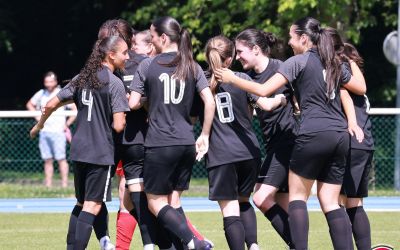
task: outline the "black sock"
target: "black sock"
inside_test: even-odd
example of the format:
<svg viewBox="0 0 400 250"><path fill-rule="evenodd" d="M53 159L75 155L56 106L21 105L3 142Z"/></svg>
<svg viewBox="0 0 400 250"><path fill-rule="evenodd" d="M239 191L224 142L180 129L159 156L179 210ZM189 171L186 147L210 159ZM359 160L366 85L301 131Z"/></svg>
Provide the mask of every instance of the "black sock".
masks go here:
<svg viewBox="0 0 400 250"><path fill-rule="evenodd" d="M334 249L341 249L352 250L353 248L352 235L350 221L344 209L343 208L339 208L328 212L325 214L327 222L328 222L329 230Z"/></svg>
<svg viewBox="0 0 400 250"><path fill-rule="evenodd" d="M169 205L166 205L160 210L158 214L157 219L161 225L180 239L181 239L184 244L186 245L194 238L193 234L187 225L184 218L183 219L182 215Z"/></svg>
<svg viewBox="0 0 400 250"><path fill-rule="evenodd" d="M103 202L101 206L101 208L95 219L93 223L93 229L95 233L98 240L105 236L109 236L108 227L108 223L109 219L107 207L105 203Z"/></svg>
<svg viewBox="0 0 400 250"><path fill-rule="evenodd" d="M88 242L89 242L92 230L93 223L96 217L96 215L89 213L85 211L81 211L77 221L76 226L75 243L74 250L84 250L87 246Z"/></svg>
<svg viewBox="0 0 400 250"><path fill-rule="evenodd" d="M350 220L352 227L353 234L357 248L359 250L371 249L371 236L370 225L368 217L364 209L363 210L363 206L358 206L360 207L356 207L350 208L346 210Z"/></svg>
<svg viewBox="0 0 400 250"><path fill-rule="evenodd" d="M72 250L74 246L75 240L75 236L76 224L78 220L79 215L82 209L82 207L77 205L76 204L72 211L70 218L67 236L67 250Z"/></svg>
<svg viewBox="0 0 400 250"><path fill-rule="evenodd" d="M271 224L276 231L289 247L291 249L295 249L294 244L292 244L288 219L288 213L276 203L264 213L265 217L271 222Z"/></svg>
<svg viewBox="0 0 400 250"><path fill-rule="evenodd" d="M143 245L152 244L156 244L157 240L157 222L155 217L148 208L148 204L146 194L143 192L131 192L130 195L134 208L130 213L134 216L138 223L140 229L142 240Z"/></svg>
<svg viewBox="0 0 400 250"><path fill-rule="evenodd" d="M176 236L172 233L168 233L169 237L172 242L172 243L176 250L183 250L184 248L184 246L181 240ZM184 219L184 223L187 223L185 214L183 209L181 207L174 209L180 214L181 214Z"/></svg>
<svg viewBox="0 0 400 250"><path fill-rule="evenodd" d="M289 214L288 220L290 228L290 232L292 240L296 250L308 250L308 239L309 225L309 221L306 202L299 200L295 200L289 203L288 216Z"/></svg>
<svg viewBox="0 0 400 250"><path fill-rule="evenodd" d="M249 248L250 248L252 244L258 244L257 239L257 221L255 211L250 202L241 202L239 203L240 211L240 217L242 221L243 227L244 225L245 235L245 241L248 249Z"/></svg>
<svg viewBox="0 0 400 250"><path fill-rule="evenodd" d="M223 222L225 234L226 239L230 250L244 250L245 248L245 230L242 222L240 217L238 216L229 216L223 218Z"/></svg>

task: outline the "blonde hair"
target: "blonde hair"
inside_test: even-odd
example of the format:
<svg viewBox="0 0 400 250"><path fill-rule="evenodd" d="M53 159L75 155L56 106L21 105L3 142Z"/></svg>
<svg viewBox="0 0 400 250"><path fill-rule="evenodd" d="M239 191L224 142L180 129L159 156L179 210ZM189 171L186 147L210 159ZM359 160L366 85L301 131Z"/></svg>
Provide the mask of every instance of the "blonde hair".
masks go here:
<svg viewBox="0 0 400 250"><path fill-rule="evenodd" d="M217 83L214 73L215 69L221 68L226 59L234 57L235 49L234 44L231 40L224 36L220 35L208 40L205 48L206 60L208 64L208 71L211 75L210 82L211 89L214 93Z"/></svg>

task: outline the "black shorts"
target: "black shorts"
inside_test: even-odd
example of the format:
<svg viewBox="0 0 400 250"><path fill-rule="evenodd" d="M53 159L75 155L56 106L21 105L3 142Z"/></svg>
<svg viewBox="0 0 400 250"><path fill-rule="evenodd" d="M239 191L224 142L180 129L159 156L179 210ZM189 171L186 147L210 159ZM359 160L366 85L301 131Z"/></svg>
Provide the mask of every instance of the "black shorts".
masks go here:
<svg viewBox="0 0 400 250"><path fill-rule="evenodd" d="M111 170L111 166L99 165L87 163L78 162L74 162L74 175L75 195L78 202L82 204L86 201L102 202L106 201L108 191L110 188Z"/></svg>
<svg viewBox="0 0 400 250"><path fill-rule="evenodd" d="M290 162L290 169L298 175L304 178L310 179L332 184L342 184L345 171L346 159L349 147L349 133L346 131L325 131L316 133L299 135L295 140L295 144Z"/></svg>
<svg viewBox="0 0 400 250"><path fill-rule="evenodd" d="M247 160L238 162L221 165L209 168L207 168L208 173L209 189L209 199L218 201L219 200L238 200L239 197L250 197L251 193L253 192L260 166L260 157L255 159Z"/></svg>
<svg viewBox="0 0 400 250"><path fill-rule="evenodd" d="M369 174L371 167L373 156L373 151L356 149L351 149L347 159L347 163L342 189L342 194L344 194L350 198L362 198L368 196L368 190Z"/></svg>
<svg viewBox="0 0 400 250"><path fill-rule="evenodd" d="M120 160L122 160L125 179L126 179L126 185L137 184L143 182L143 176L144 154L144 146L141 144L136 144L132 145L118 145L116 148L115 160L116 166Z"/></svg>
<svg viewBox="0 0 400 250"><path fill-rule="evenodd" d="M182 145L178 146L154 147L145 148L144 171L143 177L144 181L144 189L146 193L158 195L166 195L171 194L173 190L181 191L186 190L189 188L190 179L192 170L195 160L196 153L194 145Z"/></svg>
<svg viewBox="0 0 400 250"><path fill-rule="evenodd" d="M266 152L266 156L262 164L260 172L258 176L257 184L258 183L274 186L280 190L277 192L281 192L288 193L288 173L291 155L294 144L287 143L286 145L280 145L275 147L271 149Z"/></svg>

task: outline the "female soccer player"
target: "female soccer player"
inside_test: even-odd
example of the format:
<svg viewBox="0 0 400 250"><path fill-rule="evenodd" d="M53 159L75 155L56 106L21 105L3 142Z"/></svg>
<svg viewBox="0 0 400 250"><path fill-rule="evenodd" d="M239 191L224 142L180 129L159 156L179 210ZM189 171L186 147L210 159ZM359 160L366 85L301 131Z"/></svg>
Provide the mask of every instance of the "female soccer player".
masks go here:
<svg viewBox="0 0 400 250"><path fill-rule="evenodd" d="M141 104L141 97L146 94L148 98L149 112L149 128L145 138L144 186L150 210L156 217L163 227L177 236L190 249L210 249L210 243L196 239L185 222L185 218L179 200L170 205L169 198L173 192L180 194L188 188L192 169L195 159L201 159L208 150L208 139L214 114L215 104L207 81L201 68L193 59L191 42L189 32L185 29L172 17L163 17L154 21L150 28L153 43L156 49L160 54L155 57L143 60L139 66L131 86L132 91L129 102L131 109L137 109ZM205 117L202 132L195 145L192 126L190 120L190 111L194 95L197 90L205 104Z"/></svg>
<svg viewBox="0 0 400 250"><path fill-rule="evenodd" d="M271 77L265 84L259 84L246 81L237 77L227 69L221 69L216 72L218 79L232 83L247 91L263 96L271 95L279 88L289 83L294 87L296 98L299 102L300 112L300 124L290 162L289 179L289 207L288 212L291 237L296 249L308 249L308 216L306 203L314 180L317 180L318 197L329 226L331 238L335 249L353 249L351 234L351 226L346 212L340 208L338 201L346 163L346 158L349 142L347 130L348 126L341 110L339 84L349 82L351 78L350 72L341 70L340 63L335 57L335 52L331 37L315 18L306 17L295 22L290 28L290 37L289 44L296 55L283 63L276 74Z"/></svg>
<svg viewBox="0 0 400 250"><path fill-rule="evenodd" d="M215 69L230 66L234 56L235 48L233 42L223 36L217 36L208 40L205 49L206 59L209 66L210 86L216 100L216 114L214 118L210 139L210 147L206 159L209 183L209 199L218 201L223 217L223 222L226 239L231 250L244 250L245 241L248 249L252 250L259 249L257 242L257 226L255 212L249 201L250 197L257 179L261 155L258 140L252 128L252 114L250 106L255 105L270 111L278 106L286 104L286 99L284 95L278 95L274 98L259 97L251 95L236 87L222 82L217 82L213 73ZM234 73L239 77L250 80L252 79L244 73Z"/></svg>
<svg viewBox="0 0 400 250"><path fill-rule="evenodd" d="M59 107L74 101L78 109L76 130L72 138L70 156L74 163L74 180L77 203L72 212L67 237L67 249L85 249L90 238L93 223L103 204L109 187L111 167L114 163L114 152L113 131L121 133L125 125L125 116L124 112L129 110L122 81L113 75L114 70L123 68L129 56L127 43L118 36L112 36L97 41L89 58L81 72L51 100L47 104L39 121L30 132L31 137L36 136L51 113Z"/></svg>
<svg viewBox="0 0 400 250"><path fill-rule="evenodd" d="M342 39L336 29L330 29L337 54L342 62L349 68L352 74L358 78L359 86L356 88L349 88L347 83L342 86L350 91L341 92L342 95L347 94L351 98L355 108L357 124L362 127L364 134L364 139L361 144L353 136L350 141L350 151L348 154L346 170L343 183L342 192L344 196L342 200L351 221L353 234L357 249L364 250L371 248L371 236L369 220L367 215L363 207L363 198L368 196L368 177L371 166L374 148L374 143L372 135L372 126L368 116L369 104L368 98L365 94L366 90L365 80L360 69L363 64L363 60L354 46L347 43L343 43Z"/></svg>
<svg viewBox="0 0 400 250"><path fill-rule="evenodd" d="M293 97L292 88L288 83L277 90L273 95L287 93L291 101L285 106L280 107L272 111L265 111L259 108L256 108L257 115L263 132L266 152L266 157L262 164L253 196L254 203L271 223L274 228L290 248L294 248L291 242L287 211L288 207L288 180L289 162L295 138L295 120L293 116L295 112L292 105ZM277 72L282 62L270 57L271 51L277 43L277 38L271 33L255 29L246 29L237 35L235 39L236 55L236 59L240 61L244 70L248 70L248 74L255 82L264 83Z"/></svg>
<svg viewBox="0 0 400 250"><path fill-rule="evenodd" d="M151 41L152 39L151 35L150 30L145 30L138 32L135 36L135 45L133 49L134 49L135 53L142 55L149 56L147 57L152 57L156 55L156 51L154 46Z"/></svg>

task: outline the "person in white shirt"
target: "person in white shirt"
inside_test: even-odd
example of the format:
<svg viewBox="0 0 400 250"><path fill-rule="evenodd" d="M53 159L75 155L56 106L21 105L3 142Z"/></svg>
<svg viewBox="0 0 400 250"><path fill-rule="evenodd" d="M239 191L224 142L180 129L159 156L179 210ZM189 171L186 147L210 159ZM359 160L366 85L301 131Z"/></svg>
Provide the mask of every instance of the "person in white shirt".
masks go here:
<svg viewBox="0 0 400 250"><path fill-rule="evenodd" d="M66 140L67 142L66 134L69 130L68 127L72 124L75 119L75 116L71 116L67 120L65 116L56 115L52 115L46 122L43 129L41 130L39 138L39 146L41 157L44 161L45 185L47 187L52 187L52 179L54 171L53 162L54 160L58 161L60 175L61 177L61 187L68 187L68 177L69 167L66 158ZM49 70L44 76L44 88L35 93L33 97L27 102L26 106L28 110L33 111L42 109L50 99L57 95L57 94L61 89L57 81L57 77L55 73ZM75 105L70 105L69 108L76 110ZM38 121L39 117L34 117ZM58 110L63 110L63 107Z"/></svg>

